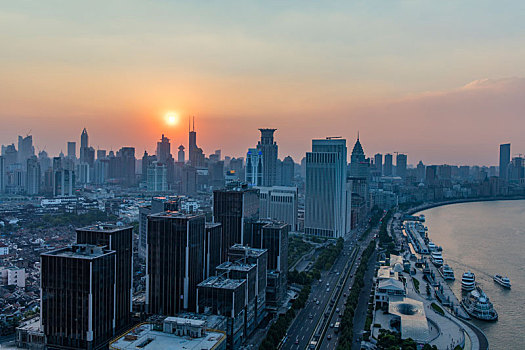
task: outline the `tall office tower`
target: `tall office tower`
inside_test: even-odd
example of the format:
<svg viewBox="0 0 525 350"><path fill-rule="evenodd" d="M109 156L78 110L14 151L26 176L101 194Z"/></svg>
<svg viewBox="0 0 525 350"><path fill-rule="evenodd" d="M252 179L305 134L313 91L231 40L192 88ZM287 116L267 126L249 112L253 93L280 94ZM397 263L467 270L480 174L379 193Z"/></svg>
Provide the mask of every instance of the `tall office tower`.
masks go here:
<svg viewBox="0 0 525 350"><path fill-rule="evenodd" d="M246 336L244 331L245 329L245 316L247 304L246 280L235 280L229 279L219 276L212 276L200 283L197 290L197 313L217 315L223 316L227 318L226 332L227 336L227 349L239 349Z"/></svg>
<svg viewBox="0 0 525 350"><path fill-rule="evenodd" d="M374 155L374 166L375 164L376 171L379 175L380 177L383 173L383 155L379 153L378 153Z"/></svg>
<svg viewBox="0 0 525 350"><path fill-rule="evenodd" d="M261 152L262 156L263 169L262 170L262 186L269 186L278 185L277 180L277 167L278 151L278 147L274 139L274 133L277 129L259 129L261 133L261 138L257 145L257 150Z"/></svg>
<svg viewBox="0 0 525 350"><path fill-rule="evenodd" d="M106 152L107 154L106 150L102 149L98 149L96 152L96 158L97 160L100 159L106 158Z"/></svg>
<svg viewBox="0 0 525 350"><path fill-rule="evenodd" d="M418 161L420 162L417 165L416 171L417 181L419 182L423 182L425 178L425 166L422 161Z"/></svg>
<svg viewBox="0 0 525 350"><path fill-rule="evenodd" d="M131 147L122 147L117 153L117 158L119 158L120 164L120 177L125 185L131 186L135 185L136 181L135 168L136 164L135 153L135 148Z"/></svg>
<svg viewBox="0 0 525 350"><path fill-rule="evenodd" d="M206 226L205 244L204 259L204 277L207 278L216 274L216 267L221 264L222 249L221 251L222 243L222 224L218 223L208 223L207 221Z"/></svg>
<svg viewBox="0 0 525 350"><path fill-rule="evenodd" d="M41 172L40 165L36 156L32 156L25 162L27 163L26 170L26 193L29 195L35 195L40 193Z"/></svg>
<svg viewBox="0 0 525 350"><path fill-rule="evenodd" d="M4 146L2 144L2 154L5 158L6 168L18 162L18 152L14 144L10 144L12 145Z"/></svg>
<svg viewBox="0 0 525 350"><path fill-rule="evenodd" d="M67 143L67 157L74 159L76 159L76 142L72 141L68 142Z"/></svg>
<svg viewBox="0 0 525 350"><path fill-rule="evenodd" d="M141 167L142 173L142 181L147 183L148 169L153 163L153 162L157 161L157 157L154 155L149 155L145 149L142 159Z"/></svg>
<svg viewBox="0 0 525 350"><path fill-rule="evenodd" d="M80 163L77 168L77 172L76 172L78 175L77 179L80 184L87 184L92 182L90 167L88 163Z"/></svg>
<svg viewBox="0 0 525 350"><path fill-rule="evenodd" d="M358 135L358 137L352 151L351 157L350 168L350 176L358 178L368 178L369 165L366 159L364 151L361 144Z"/></svg>
<svg viewBox="0 0 525 350"><path fill-rule="evenodd" d="M181 193L190 196L197 194L197 171L195 167L187 164L183 166L182 170Z"/></svg>
<svg viewBox="0 0 525 350"><path fill-rule="evenodd" d="M80 148L85 148L89 147L89 139L88 134L86 128L84 128L81 134L81 143Z"/></svg>
<svg viewBox="0 0 525 350"><path fill-rule="evenodd" d="M33 144L33 142L32 135L27 135L26 137L18 136L18 152L17 156L18 156L17 162L23 165L23 166L25 170L26 163L29 158L35 155Z"/></svg>
<svg viewBox="0 0 525 350"><path fill-rule="evenodd" d="M425 183L430 187L437 185L437 166L435 165L430 165L432 166L427 166L425 172Z"/></svg>
<svg viewBox="0 0 525 350"><path fill-rule="evenodd" d="M115 251L92 245L73 245L72 247L64 248L41 254L40 260L41 272L41 321L48 348L57 349L100 349L107 345L108 341L115 335L115 328L116 316L115 312L116 266L116 255Z"/></svg>
<svg viewBox="0 0 525 350"><path fill-rule="evenodd" d="M262 186L263 180L263 162L262 151L258 150L259 149L249 148L246 159L245 179L248 184L252 186Z"/></svg>
<svg viewBox="0 0 525 350"><path fill-rule="evenodd" d="M170 144L170 140L162 134L161 141L157 142L156 156L158 161L165 164L170 156L171 158Z"/></svg>
<svg viewBox="0 0 525 350"><path fill-rule="evenodd" d="M95 161L94 168L94 177L93 179L95 184L105 184L109 177L108 178L109 170L109 159L107 158L100 158Z"/></svg>
<svg viewBox="0 0 525 350"><path fill-rule="evenodd" d="M407 165L407 156L404 154L398 153L396 157L396 176L400 177L404 179L406 177Z"/></svg>
<svg viewBox="0 0 525 350"><path fill-rule="evenodd" d="M295 169L295 164L293 160L290 156L286 156L288 157L285 157L282 163L281 174L281 179L280 184L283 186L292 186L293 184L294 175Z"/></svg>
<svg viewBox="0 0 525 350"><path fill-rule="evenodd" d="M147 187L147 191L154 192L164 192L168 190L167 175L167 167L162 163L157 161L153 161L147 169L147 179L146 183Z"/></svg>
<svg viewBox="0 0 525 350"><path fill-rule="evenodd" d="M6 182L6 171L5 158L4 156L0 156L0 193L4 193L5 192Z"/></svg>
<svg viewBox="0 0 525 350"><path fill-rule="evenodd" d="M209 161L208 164L208 184L214 189L222 188L225 184L225 180L224 161Z"/></svg>
<svg viewBox="0 0 525 350"><path fill-rule="evenodd" d="M45 150L43 150L39 152L38 156L38 160L40 164L41 172L44 173L49 169L52 168L52 162L47 153Z"/></svg>
<svg viewBox="0 0 525 350"><path fill-rule="evenodd" d="M62 162L62 158L58 157L53 157L53 196L58 197L65 197L72 196L74 191L75 183L75 171L68 169L64 169Z"/></svg>
<svg viewBox="0 0 525 350"><path fill-rule="evenodd" d="M228 188L213 191L213 221L222 224L223 233L222 248L222 261L226 261L228 250L231 246L237 243L244 244L244 238L250 228L250 224L259 219L259 190L255 189L251 189L244 185L237 187L232 186Z"/></svg>
<svg viewBox="0 0 525 350"><path fill-rule="evenodd" d="M346 139L327 138L312 141L312 152L307 152L306 157L305 212L305 234L336 238L343 237L346 232L347 190L346 184L347 160Z"/></svg>
<svg viewBox="0 0 525 350"><path fill-rule="evenodd" d="M452 167L449 165L444 164L438 166L438 175L439 179L446 180L451 180L452 176Z"/></svg>
<svg viewBox="0 0 525 350"><path fill-rule="evenodd" d="M178 148L178 162L182 164L186 163L185 162L185 153L184 149L185 149L183 145L181 144Z"/></svg>
<svg viewBox="0 0 525 350"><path fill-rule="evenodd" d="M511 150L510 149L511 145L512 144L508 143L506 144L502 144L500 145L499 166L499 178L503 180L508 180L508 166L510 162L510 154Z"/></svg>
<svg viewBox="0 0 525 350"><path fill-rule="evenodd" d="M105 246L110 250L116 252L116 283L114 303L115 303L115 326L116 330L127 328L131 321L133 282L133 263L132 259L133 249L133 226L119 226L111 224L99 224L81 228L76 230L76 238L77 244L88 244L98 246Z"/></svg>
<svg viewBox="0 0 525 350"><path fill-rule="evenodd" d="M200 167L204 166L204 155L202 149L197 146L196 140L197 134L196 136L195 125L195 119L193 116L193 130L189 130L189 142L188 146L189 156L189 161L192 166L196 167Z"/></svg>
<svg viewBox="0 0 525 350"><path fill-rule="evenodd" d="M260 191L260 208L259 217L262 219L272 219L284 222L290 225L291 230L296 231L298 228L298 187L293 187L276 186L272 187L257 187Z"/></svg>
<svg viewBox="0 0 525 350"><path fill-rule="evenodd" d="M392 176L393 174L393 158L392 154L386 154L384 158L383 175L386 176Z"/></svg>
<svg viewBox="0 0 525 350"><path fill-rule="evenodd" d="M510 163L507 167L507 181L510 183L521 183L524 178L525 178L524 167L524 158L522 157L514 157Z"/></svg>
<svg viewBox="0 0 525 350"><path fill-rule="evenodd" d="M151 314L174 315L184 310L195 311L196 307L196 291L197 285L204 280L204 257L205 215L185 214L178 212L165 212L150 215L148 219L146 274L146 311Z"/></svg>

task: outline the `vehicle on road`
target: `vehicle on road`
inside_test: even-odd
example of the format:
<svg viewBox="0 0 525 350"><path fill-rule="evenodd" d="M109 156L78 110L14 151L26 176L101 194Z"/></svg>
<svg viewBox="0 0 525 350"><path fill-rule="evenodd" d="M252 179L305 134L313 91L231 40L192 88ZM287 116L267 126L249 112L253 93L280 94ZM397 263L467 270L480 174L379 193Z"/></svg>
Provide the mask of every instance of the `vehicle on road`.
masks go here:
<svg viewBox="0 0 525 350"><path fill-rule="evenodd" d="M340 326L340 322L339 321L335 323L334 327L334 331L336 334L339 330Z"/></svg>
<svg viewBox="0 0 525 350"><path fill-rule="evenodd" d="M336 308L336 313L339 313L339 308Z"/></svg>
<svg viewBox="0 0 525 350"><path fill-rule="evenodd" d="M316 302L316 305L319 305L320 303L318 299Z"/></svg>
<svg viewBox="0 0 525 350"><path fill-rule="evenodd" d="M330 340L331 340L332 337L331 334L328 334L327 339Z"/></svg>
<svg viewBox="0 0 525 350"><path fill-rule="evenodd" d="M295 344L299 344L299 338L297 337L295 341Z"/></svg>
<svg viewBox="0 0 525 350"><path fill-rule="evenodd" d="M309 314L309 319L313 319L313 315L311 314Z"/></svg>
<svg viewBox="0 0 525 350"><path fill-rule="evenodd" d="M333 328L334 326L334 324L332 322L330 325L330 328Z"/></svg>
<svg viewBox="0 0 525 350"><path fill-rule="evenodd" d="M329 292L331 290L328 288L327 287L326 292Z"/></svg>

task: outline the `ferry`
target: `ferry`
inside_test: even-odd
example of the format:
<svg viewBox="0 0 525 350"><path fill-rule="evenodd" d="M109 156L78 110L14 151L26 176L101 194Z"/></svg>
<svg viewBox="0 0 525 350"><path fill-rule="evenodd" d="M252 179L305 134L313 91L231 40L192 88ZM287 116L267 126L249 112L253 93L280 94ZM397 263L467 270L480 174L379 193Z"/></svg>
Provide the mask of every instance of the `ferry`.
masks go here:
<svg viewBox="0 0 525 350"><path fill-rule="evenodd" d="M439 268L440 267L443 265L443 260L441 252L437 251L433 251L431 254L431 259L435 266Z"/></svg>
<svg viewBox="0 0 525 350"><path fill-rule="evenodd" d="M508 277L497 274L498 275L493 276L494 281L504 287L510 289L511 287L510 281Z"/></svg>
<svg viewBox="0 0 525 350"><path fill-rule="evenodd" d="M498 318L498 314L489 299L480 287L477 287L461 300L461 304L469 315L480 320L487 321L496 321Z"/></svg>
<svg viewBox="0 0 525 350"><path fill-rule="evenodd" d="M446 280L455 280L454 272L452 268L447 264L446 264L440 268L439 267L439 271L442 277Z"/></svg>
<svg viewBox="0 0 525 350"><path fill-rule="evenodd" d="M463 291L472 291L474 290L476 285L475 280L475 274L470 271L468 271L463 274L462 278L461 285Z"/></svg>
<svg viewBox="0 0 525 350"><path fill-rule="evenodd" d="M429 241L428 246L428 250L431 252L435 251L437 247L436 246L432 241Z"/></svg>

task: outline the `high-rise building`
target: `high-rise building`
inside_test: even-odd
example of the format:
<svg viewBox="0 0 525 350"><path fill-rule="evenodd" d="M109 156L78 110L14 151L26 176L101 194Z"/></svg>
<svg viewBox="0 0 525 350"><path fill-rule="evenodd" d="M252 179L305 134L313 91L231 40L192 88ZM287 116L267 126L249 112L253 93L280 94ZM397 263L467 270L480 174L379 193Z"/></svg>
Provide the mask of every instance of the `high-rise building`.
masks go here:
<svg viewBox="0 0 525 350"><path fill-rule="evenodd" d="M36 156L33 156L27 159L26 174L27 177L26 182L26 193L29 195L35 195L40 193L41 173L40 165Z"/></svg>
<svg viewBox="0 0 525 350"><path fill-rule="evenodd" d="M368 179L369 175L369 161L367 161L363 148L361 144L358 135L358 137L352 151L351 157L350 168L350 176L354 178L363 178Z"/></svg>
<svg viewBox="0 0 525 350"><path fill-rule="evenodd" d="M156 156L158 161L165 164L170 157L171 157L170 146L170 140L162 134L161 141L157 142Z"/></svg>
<svg viewBox="0 0 525 350"><path fill-rule="evenodd" d="M94 148L90 147L89 146L89 141L88 134L86 128L84 128L81 134L80 158L80 163L85 163L89 164L90 167L93 167L95 158L95 152Z"/></svg>
<svg viewBox="0 0 525 350"><path fill-rule="evenodd" d="M135 148L131 147L122 147L117 153L117 157L119 161L120 176L119 176L123 183L128 186L132 186L135 185L136 181L135 169L136 165L135 152Z"/></svg>
<svg viewBox="0 0 525 350"><path fill-rule="evenodd" d="M376 171L380 177L383 173L383 155L380 153L378 153L374 155L374 164Z"/></svg>
<svg viewBox="0 0 525 350"><path fill-rule="evenodd" d="M56 349L102 349L115 334L115 325L116 317L115 310L116 268L116 252L102 247L91 245L75 245L71 247L56 250L42 254L40 259L41 273L41 323L48 347Z"/></svg>
<svg viewBox="0 0 525 350"><path fill-rule="evenodd" d="M438 171L438 167L435 165L429 165L431 166L426 166L425 173L425 184L430 187L436 186L438 181L437 175Z"/></svg>
<svg viewBox="0 0 525 350"><path fill-rule="evenodd" d="M223 235L222 244L222 261L226 261L228 250L233 244L244 244L244 238L247 232L250 228L249 224L259 219L259 190L249 188L246 186L240 186L216 190L213 193L213 221L222 224Z"/></svg>
<svg viewBox="0 0 525 350"><path fill-rule="evenodd" d="M290 225L291 230L296 231L298 228L298 187L293 187L276 186L272 187L258 187L260 194L260 210L259 217L262 219L272 219L284 222Z"/></svg>
<svg viewBox="0 0 525 350"><path fill-rule="evenodd" d="M183 145L181 144L178 148L178 162L182 164L186 163L185 162L185 153L184 149L185 149Z"/></svg>
<svg viewBox="0 0 525 350"><path fill-rule="evenodd" d="M75 185L75 172L69 169L65 169L62 164L62 159L59 157L53 157L53 196L58 197L63 197L72 196L74 191Z"/></svg>
<svg viewBox="0 0 525 350"><path fill-rule="evenodd" d="M206 223L205 249L204 254L205 262L204 260L205 267L204 265L205 270L204 273L205 278L215 275L216 268L222 261L222 224L218 223Z"/></svg>
<svg viewBox="0 0 525 350"><path fill-rule="evenodd" d="M280 184L283 186L287 186L289 187L293 185L293 182L295 170L295 164L293 160L290 156L286 156L282 162L281 173L281 179Z"/></svg>
<svg viewBox="0 0 525 350"><path fill-rule="evenodd" d="M133 263L132 259L133 249L133 228L130 226L120 226L109 224L99 224L81 228L76 230L76 236L77 244L88 244L98 246L106 246L108 249L116 252L116 282L114 302L115 310L115 327L117 331L129 327L131 320L133 284Z"/></svg>
<svg viewBox="0 0 525 350"><path fill-rule="evenodd" d="M76 142L72 141L68 142L67 143L67 155L69 158L76 159Z"/></svg>
<svg viewBox="0 0 525 350"><path fill-rule="evenodd" d="M197 146L196 139L197 135L195 129L195 119L193 116L193 129L189 131L189 145L188 143L189 160L190 164L195 167L203 167L205 158L202 149Z"/></svg>
<svg viewBox="0 0 525 350"><path fill-rule="evenodd" d="M107 154L106 150L102 149L98 149L96 152L96 158L97 160L100 159L106 158L106 152Z"/></svg>
<svg viewBox="0 0 525 350"><path fill-rule="evenodd" d="M196 293L197 285L204 280L204 257L205 215L185 214L178 212L165 212L150 215L148 219L147 243L146 278L146 311L151 314L156 314L172 316L184 310L189 311L196 311Z"/></svg>
<svg viewBox="0 0 525 350"><path fill-rule="evenodd" d="M398 153L396 157L396 176L400 177L404 179L406 177L407 167L407 156L404 154Z"/></svg>
<svg viewBox="0 0 525 350"><path fill-rule="evenodd" d="M17 162L23 165L23 166L25 170L26 163L29 158L35 155L33 144L33 142L32 135L27 135L26 137L18 136L18 145Z"/></svg>
<svg viewBox="0 0 525 350"><path fill-rule="evenodd" d="M6 169L5 158L4 156L0 156L0 193L4 193L5 192L6 182Z"/></svg>
<svg viewBox="0 0 525 350"><path fill-rule="evenodd" d="M305 234L336 238L341 237L346 233L347 201L346 187L347 151L345 139L327 138L312 141L312 152L307 152L306 157L305 211Z"/></svg>
<svg viewBox="0 0 525 350"><path fill-rule="evenodd" d="M509 143L505 144L501 144L500 146L499 165L499 175L500 179L505 180L509 179L508 178L508 166L510 162L510 156L511 148L510 150L511 144Z"/></svg>
<svg viewBox="0 0 525 350"><path fill-rule="evenodd" d="M246 159L245 179L248 184L252 186L262 186L263 180L263 161L262 152L255 148L249 148Z"/></svg>
<svg viewBox="0 0 525 350"><path fill-rule="evenodd" d="M81 143L80 147L83 148L85 148L89 147L89 139L88 134L86 128L84 128L81 134Z"/></svg>
<svg viewBox="0 0 525 350"><path fill-rule="evenodd" d="M393 158L392 154L386 154L384 158L383 175L386 176L392 176L393 174Z"/></svg>
<svg viewBox="0 0 525 350"><path fill-rule="evenodd" d="M274 133L277 129L259 129L261 133L261 138L257 145L257 150L261 152L262 156L262 186L271 186L278 185L277 172L278 148L277 144L274 140Z"/></svg>
<svg viewBox="0 0 525 350"><path fill-rule="evenodd" d="M419 182L423 182L425 178L425 166L421 160L418 162L416 170L417 175L416 175L418 183Z"/></svg>
<svg viewBox="0 0 525 350"><path fill-rule="evenodd" d="M154 161L147 169L147 191L154 192L164 192L168 190L167 175L167 169L165 165L158 161Z"/></svg>

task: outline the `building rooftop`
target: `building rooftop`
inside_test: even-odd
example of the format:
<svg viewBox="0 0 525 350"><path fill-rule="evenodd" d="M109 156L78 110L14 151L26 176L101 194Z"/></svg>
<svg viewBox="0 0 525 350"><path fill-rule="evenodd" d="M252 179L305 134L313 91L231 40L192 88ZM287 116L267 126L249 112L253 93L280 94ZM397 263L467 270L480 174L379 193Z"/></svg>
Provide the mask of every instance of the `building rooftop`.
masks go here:
<svg viewBox="0 0 525 350"><path fill-rule="evenodd" d="M401 317L401 335L403 339L411 338L416 341L421 342L425 342L429 340L430 334L424 306L424 304L420 301L409 298L405 298L401 301L389 302L389 313Z"/></svg>
<svg viewBox="0 0 525 350"><path fill-rule="evenodd" d="M208 228L213 228L218 227L222 225L221 223L216 223L206 222L205 227Z"/></svg>
<svg viewBox="0 0 525 350"><path fill-rule="evenodd" d="M179 336L175 334L154 330L152 324L147 323L139 325L116 339L110 342L109 349L116 349L121 350L132 349L155 350L173 349L174 350L210 350L215 348L220 344L226 341L226 335L222 332L208 330L203 337L195 338L187 336Z"/></svg>
<svg viewBox="0 0 525 350"><path fill-rule="evenodd" d="M231 289L233 290L238 288L244 283L247 281L243 280L229 279L219 276L212 276L202 282L198 284L198 287L210 287L222 289Z"/></svg>
<svg viewBox="0 0 525 350"><path fill-rule="evenodd" d="M174 219L178 218L183 219L191 219L200 217L204 217L204 215L203 214L191 213L186 213L178 211L166 211L164 212L158 213L150 215L150 217L155 218L155 217L162 218L170 218Z"/></svg>
<svg viewBox="0 0 525 350"><path fill-rule="evenodd" d="M251 248L253 247L244 246L240 244L235 244L230 248L230 252L235 250L240 251L244 251L247 257L248 256L253 257L257 257L261 256L267 252L267 249Z"/></svg>
<svg viewBox="0 0 525 350"><path fill-rule="evenodd" d="M88 244L76 244L69 247L63 248L41 254L44 256L55 256L76 258L85 259L92 259L97 258L101 256L115 253L115 251L106 249L106 246L99 246Z"/></svg>
<svg viewBox="0 0 525 350"><path fill-rule="evenodd" d="M221 264L216 267L217 270L231 270L247 272L256 267L256 264L252 264L239 262L229 262L229 261Z"/></svg>
<svg viewBox="0 0 525 350"><path fill-rule="evenodd" d="M97 224L77 229L77 231L84 231L101 232L105 232L109 233L119 231L125 229L129 229L133 227L131 226L126 226L114 224L106 223L102 224Z"/></svg>

